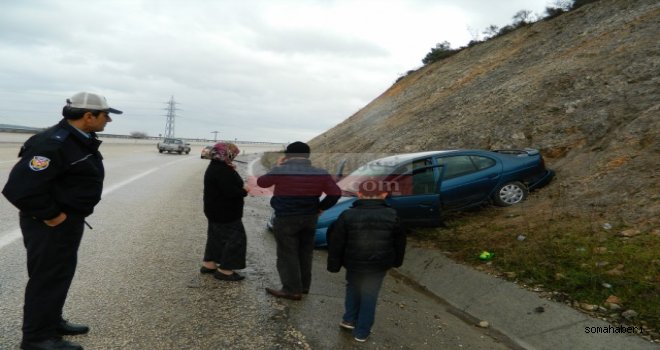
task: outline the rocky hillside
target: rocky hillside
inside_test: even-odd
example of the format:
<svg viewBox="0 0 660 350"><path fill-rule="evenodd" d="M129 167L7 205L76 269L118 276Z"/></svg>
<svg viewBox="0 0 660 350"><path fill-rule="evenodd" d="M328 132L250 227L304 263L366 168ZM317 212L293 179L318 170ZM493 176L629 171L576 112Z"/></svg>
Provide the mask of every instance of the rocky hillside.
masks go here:
<svg viewBox="0 0 660 350"><path fill-rule="evenodd" d="M660 96L659 92L660 52L660 4L657 0L601 0L548 20L540 21L464 50L449 58L426 66L405 76L369 104L340 124L310 141L316 154L358 152L379 153L464 148L490 149L532 147L541 150L548 166L557 172L556 181L534 195L539 211L549 206L582 217L603 220L657 235L660 221L660 192L658 188L660 169Z"/></svg>

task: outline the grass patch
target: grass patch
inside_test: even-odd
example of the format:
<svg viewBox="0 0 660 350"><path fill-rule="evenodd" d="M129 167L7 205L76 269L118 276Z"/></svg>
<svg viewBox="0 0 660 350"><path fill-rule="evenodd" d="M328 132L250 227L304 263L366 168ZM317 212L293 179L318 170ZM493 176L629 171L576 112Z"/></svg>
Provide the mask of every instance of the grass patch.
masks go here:
<svg viewBox="0 0 660 350"><path fill-rule="evenodd" d="M480 269L488 269L505 278L514 279L525 285L543 289L549 295L564 296L556 299L577 306L581 303L603 307L598 311L589 312L596 316L608 318L614 324L636 325L644 328L653 338L658 339L658 326L660 321L660 238L658 231L638 232L622 223L607 223L601 216L588 213L579 215L572 211L549 210L531 204L520 207L503 208L487 207L471 213L459 213L449 216L445 221L446 227L414 230L412 237L448 253L453 259L476 266ZM611 296L615 296L621 300L621 310L611 310L606 300ZM488 251L496 254L488 264L478 259L481 251ZM630 319L622 317L621 312L633 309L638 315Z"/></svg>

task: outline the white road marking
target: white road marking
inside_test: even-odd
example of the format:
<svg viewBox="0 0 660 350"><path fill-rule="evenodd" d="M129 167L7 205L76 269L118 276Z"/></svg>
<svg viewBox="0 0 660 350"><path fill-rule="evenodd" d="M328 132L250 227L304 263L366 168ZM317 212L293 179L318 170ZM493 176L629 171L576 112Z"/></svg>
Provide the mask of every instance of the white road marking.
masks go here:
<svg viewBox="0 0 660 350"><path fill-rule="evenodd" d="M248 163L247 168L247 176L249 177L254 175L253 168L254 164L261 160L261 157L258 157Z"/></svg>
<svg viewBox="0 0 660 350"><path fill-rule="evenodd" d="M186 158L182 159L179 159L151 169L134 176L128 179L113 185L105 189L102 194L102 197L107 195L131 183L156 171L162 168L184 160L188 160L190 158ZM17 240L22 237L20 228L16 228L0 235L0 249L1 249Z"/></svg>

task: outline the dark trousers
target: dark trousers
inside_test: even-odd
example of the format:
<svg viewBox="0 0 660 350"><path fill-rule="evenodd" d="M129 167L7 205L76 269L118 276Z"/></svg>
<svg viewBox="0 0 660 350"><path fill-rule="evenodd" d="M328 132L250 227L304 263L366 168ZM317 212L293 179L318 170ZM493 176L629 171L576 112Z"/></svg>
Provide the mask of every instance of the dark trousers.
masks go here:
<svg viewBox="0 0 660 350"><path fill-rule="evenodd" d="M240 218L238 220L226 223L208 221L207 239L204 256L204 261L214 261L221 269L230 270L242 269L246 267L246 248L247 242L245 228Z"/></svg>
<svg viewBox="0 0 660 350"><path fill-rule="evenodd" d="M77 263L77 252L82 238L84 227L84 218L80 216L69 215L65 221L56 227L49 227L42 221L21 215L20 224L27 253L27 267L29 279L26 287L25 294L23 328L23 340L28 341L41 340L57 336L56 327L62 320L62 311L75 271Z"/></svg>
<svg viewBox="0 0 660 350"><path fill-rule="evenodd" d="M347 270L346 275L346 292L344 321L356 323L353 332L353 336L364 339L369 335L375 319L375 313L378 296L386 271L362 272Z"/></svg>
<svg viewBox="0 0 660 350"><path fill-rule="evenodd" d="M303 215L305 216L276 217L274 221L273 229L277 247L277 268L280 278L282 286L282 290L288 293L299 294L303 292L309 291L311 283L311 274L316 225L318 217L318 215Z"/></svg>

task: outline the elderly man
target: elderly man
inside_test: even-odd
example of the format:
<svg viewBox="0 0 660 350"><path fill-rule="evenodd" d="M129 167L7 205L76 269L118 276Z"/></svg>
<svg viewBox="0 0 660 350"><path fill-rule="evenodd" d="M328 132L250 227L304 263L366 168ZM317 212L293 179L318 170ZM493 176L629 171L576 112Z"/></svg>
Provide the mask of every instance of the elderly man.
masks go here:
<svg viewBox="0 0 660 350"><path fill-rule="evenodd" d="M271 205L275 212L275 217L273 229L277 247L277 268L282 286L281 290L266 288L267 292L275 297L301 301L302 295L308 293L311 283L311 273L315 231L318 215L333 206L341 196L341 191L332 178L326 171L312 166L309 158L310 148L307 144L298 141L287 146L284 157L279 164L266 174L258 178L257 183L259 187L267 187L274 186L274 194L271 200ZM324 199L318 200L323 193L327 194Z"/></svg>
<svg viewBox="0 0 660 350"><path fill-rule="evenodd" d="M107 123L111 121L110 113L119 114L123 112L109 107L104 96L82 91L68 99L62 111L63 119L56 125L28 139L19 152L20 159L10 172L8 180L2 192L9 201L19 209L20 224L27 253L27 266L29 279L25 290L22 349L29 350L63 349L68 350L83 349L79 344L62 339L62 335L75 335L87 333L90 327L71 323L63 319L62 310L76 269L78 248L82 238L85 221L101 198L104 175L102 157L98 149L101 143L94 132L103 131Z"/></svg>

